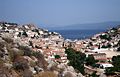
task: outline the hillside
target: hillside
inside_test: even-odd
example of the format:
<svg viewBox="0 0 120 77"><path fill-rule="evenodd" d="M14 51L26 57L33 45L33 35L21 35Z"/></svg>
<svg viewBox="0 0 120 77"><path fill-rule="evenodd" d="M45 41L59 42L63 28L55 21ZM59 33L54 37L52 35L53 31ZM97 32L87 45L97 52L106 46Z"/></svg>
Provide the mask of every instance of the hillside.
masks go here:
<svg viewBox="0 0 120 77"><path fill-rule="evenodd" d="M65 77L70 74L71 74L72 77L77 77L78 74L80 76L78 77L82 77L83 76L79 73L76 73L73 67L67 65L68 59L67 61L67 56L64 51L65 51L65 48L63 46L64 38L58 33L54 32L50 32L47 30L40 28L36 27L35 25L31 24L20 25L15 23L1 22L0 23L0 77L57 77L62 75L63 73L65 76Z"/></svg>
<svg viewBox="0 0 120 77"><path fill-rule="evenodd" d="M112 63L112 57L120 54L119 52L120 50L120 26L115 27L105 32L100 33L95 35L89 39L70 41L72 40L64 40L64 38L59 33L53 32L49 32L48 30L36 27L34 24L30 24L20 25L16 23L0 22L0 77L79 77L88 76L94 75L97 71L99 76L101 75L100 72L102 71L95 70L98 69L102 69L94 66L90 63L88 62L92 62L95 66L97 63L101 63L103 62L108 63ZM88 53L92 54L93 55L100 55L102 56L95 58L93 56L91 61L91 57L87 57ZM119 67L117 70L116 68L117 64L112 68L115 68L115 72L119 72ZM89 67L92 71L93 72L89 72L85 70L88 70ZM103 53L104 51L102 50L107 50L107 53ZM119 54L111 54L111 51L113 53L119 53ZM102 73L103 75L105 71L105 68L102 72ZM98 58L102 57L103 57L102 60ZM120 64L120 63L118 61L116 62ZM99 61L94 61L97 60Z"/></svg>

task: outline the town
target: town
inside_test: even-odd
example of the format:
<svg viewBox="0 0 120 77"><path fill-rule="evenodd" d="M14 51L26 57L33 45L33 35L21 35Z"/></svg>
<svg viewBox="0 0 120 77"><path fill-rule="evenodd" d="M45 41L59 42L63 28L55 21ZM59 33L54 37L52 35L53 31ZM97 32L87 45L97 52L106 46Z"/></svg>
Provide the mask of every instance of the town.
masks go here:
<svg viewBox="0 0 120 77"><path fill-rule="evenodd" d="M29 24L21 25L15 23L1 22L0 23L0 66L1 64L0 71L0 77L119 77L120 75L120 61L119 63L120 57L120 26L116 26L115 28L111 28L111 29L105 32L99 33L90 38L85 39L81 40L75 40L73 41L69 39L65 39L59 33L55 32L49 32L49 31L45 29L39 28L33 24Z"/></svg>

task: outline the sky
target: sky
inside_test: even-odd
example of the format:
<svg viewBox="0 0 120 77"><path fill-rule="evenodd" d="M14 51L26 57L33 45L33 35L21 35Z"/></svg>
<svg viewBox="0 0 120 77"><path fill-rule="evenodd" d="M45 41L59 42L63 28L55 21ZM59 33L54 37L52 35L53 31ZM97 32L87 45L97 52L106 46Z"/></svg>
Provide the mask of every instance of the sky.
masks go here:
<svg viewBox="0 0 120 77"><path fill-rule="evenodd" d="M0 21L14 22L22 24L29 23L34 23L40 25L40 24L53 25L61 26L65 25L76 24L91 23L95 23L109 21L120 21L120 0L0 0Z"/></svg>

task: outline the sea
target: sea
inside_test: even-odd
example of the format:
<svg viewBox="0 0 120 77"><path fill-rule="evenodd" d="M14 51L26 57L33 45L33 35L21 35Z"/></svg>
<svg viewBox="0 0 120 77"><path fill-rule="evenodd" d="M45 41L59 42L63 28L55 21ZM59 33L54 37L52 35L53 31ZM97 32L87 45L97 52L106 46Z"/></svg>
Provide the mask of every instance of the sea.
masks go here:
<svg viewBox="0 0 120 77"><path fill-rule="evenodd" d="M93 29L95 30L50 30L56 32L60 34L66 39L76 40L77 38L77 40L86 39L91 37L96 34L103 32L105 32L105 30L97 30Z"/></svg>

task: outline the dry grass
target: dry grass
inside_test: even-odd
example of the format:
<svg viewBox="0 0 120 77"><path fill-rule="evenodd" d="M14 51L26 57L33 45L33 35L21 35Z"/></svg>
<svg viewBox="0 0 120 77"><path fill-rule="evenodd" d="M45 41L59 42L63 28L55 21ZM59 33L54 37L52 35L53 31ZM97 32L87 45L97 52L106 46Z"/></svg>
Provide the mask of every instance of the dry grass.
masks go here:
<svg viewBox="0 0 120 77"><path fill-rule="evenodd" d="M59 77L57 75L52 72L48 71L44 72L42 72L34 76L35 77Z"/></svg>

